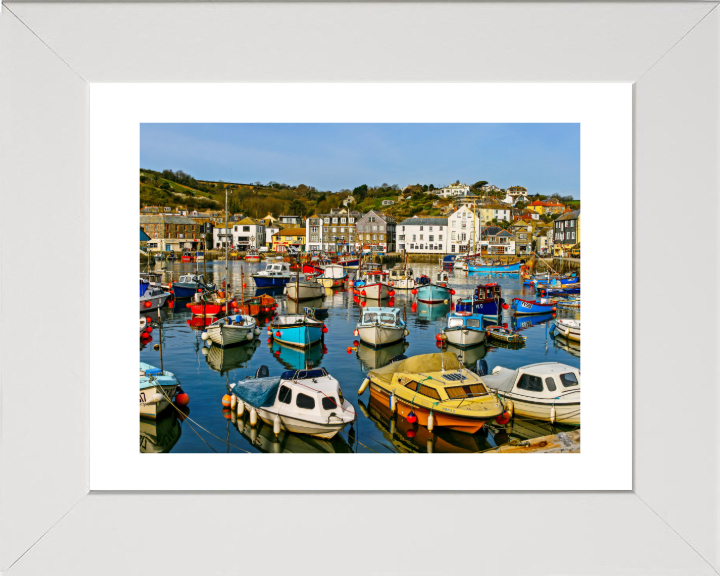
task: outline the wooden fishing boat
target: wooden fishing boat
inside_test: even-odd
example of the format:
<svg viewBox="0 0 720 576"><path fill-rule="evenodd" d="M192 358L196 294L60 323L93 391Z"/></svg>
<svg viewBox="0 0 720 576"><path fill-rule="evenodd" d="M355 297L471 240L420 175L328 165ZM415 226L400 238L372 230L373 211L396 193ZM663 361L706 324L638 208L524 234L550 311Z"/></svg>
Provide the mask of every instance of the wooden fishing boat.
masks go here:
<svg viewBox="0 0 720 576"><path fill-rule="evenodd" d="M390 269L388 277L388 285L394 290L413 290L417 285L414 277L412 268L408 268L404 266L400 266Z"/></svg>
<svg viewBox="0 0 720 576"><path fill-rule="evenodd" d="M371 346L378 347L389 345L402 340L409 332L404 321L401 316L401 310L397 308L383 307L371 307L362 309L362 314L358 323L357 323L355 332L362 342Z"/></svg>
<svg viewBox="0 0 720 576"><path fill-rule="evenodd" d="M306 280L301 280L295 279L287 283L285 287L287 298L295 301L312 299L322 297L325 293L323 285L314 281Z"/></svg>
<svg viewBox="0 0 720 576"><path fill-rule="evenodd" d="M475 346L482 343L486 337L486 332L483 326L483 316L479 314L474 314L470 312L452 312L447 314L447 325L442 331L442 338L451 344L460 348Z"/></svg>
<svg viewBox="0 0 720 576"><path fill-rule="evenodd" d="M581 331L580 320L568 319L555 319L555 327L554 331L556 335L562 336L571 340L579 342L581 341Z"/></svg>
<svg viewBox="0 0 720 576"><path fill-rule="evenodd" d="M228 346L246 343L260 334L260 329L257 325L255 318L247 315L236 314L227 317L219 319L208 326L206 330L202 335L203 340L210 340L219 346Z"/></svg>
<svg viewBox="0 0 720 576"><path fill-rule="evenodd" d="M348 276L346 270L338 264L332 264L325 267L320 274L316 276L315 281L322 285L325 288L343 288L348 279Z"/></svg>
<svg viewBox="0 0 720 576"><path fill-rule="evenodd" d="M357 258L346 258L344 259L339 259L336 263L346 269L358 269L361 261Z"/></svg>
<svg viewBox="0 0 720 576"><path fill-rule="evenodd" d="M359 296L369 298L367 299L382 300L394 296L395 292L387 283L388 272L379 270L371 270L367 271L363 271L359 279L354 282L354 293Z"/></svg>
<svg viewBox="0 0 720 576"><path fill-rule="evenodd" d="M344 398L339 382L322 368L307 370L291 370L284 372L279 376L258 377L238 382L230 386L230 390L242 404L242 411L249 410L251 425L253 420L253 414L265 423L273 427L273 432L278 436L283 430L298 434L305 434L322 438L332 438L346 426L356 421L356 411L350 402ZM267 367L261 367L257 373L267 373Z"/></svg>
<svg viewBox="0 0 720 576"><path fill-rule="evenodd" d="M216 316L224 314L228 312L228 305L232 308L232 304L228 300L224 291L217 292L208 292L196 293L192 301L185 304L189 308L194 316Z"/></svg>
<svg viewBox="0 0 720 576"><path fill-rule="evenodd" d="M277 303L273 297L267 294L261 294L250 298L239 304L236 309L238 313L253 316L266 316L274 313L277 308Z"/></svg>
<svg viewBox="0 0 720 576"><path fill-rule="evenodd" d="M187 252L184 252L181 258L181 262L196 262L196 257L195 253L186 251Z"/></svg>
<svg viewBox="0 0 720 576"><path fill-rule="evenodd" d="M455 291L451 289L445 284L425 284L415 289L418 302L429 304L443 303L450 300Z"/></svg>
<svg viewBox="0 0 720 576"><path fill-rule="evenodd" d="M140 362L140 393L139 397L140 411L140 415L153 418L169 406L168 397L171 401L178 392L179 382L173 373L166 371L161 371L161 369L142 362Z"/></svg>
<svg viewBox="0 0 720 576"><path fill-rule="evenodd" d="M216 287L215 285L206 282L203 274L194 273L196 274L189 274L181 275L178 281L171 284L170 287L173 293L176 298L192 298L199 290L206 291L214 291Z"/></svg>
<svg viewBox="0 0 720 576"><path fill-rule="evenodd" d="M293 346L305 348L311 346L322 339L323 335L327 330L323 322L316 319L310 318L302 314L284 314L276 317L270 324L268 330L274 340Z"/></svg>
<svg viewBox="0 0 720 576"><path fill-rule="evenodd" d="M371 397L396 409L398 413L410 423L415 421L431 430L437 426L472 434L481 429L486 422L501 415L504 409L495 396L490 394L478 375L461 365L457 356L450 353L437 353L416 356L392 363L382 368L371 370L359 390L361 395L369 385Z"/></svg>
<svg viewBox="0 0 720 576"><path fill-rule="evenodd" d="M491 390L497 393L504 402L505 408L511 414L546 421L571 425L580 425L580 371L572 366L554 362L527 365L513 370L496 366L491 375L481 376L482 382Z"/></svg>
<svg viewBox="0 0 720 576"><path fill-rule="evenodd" d="M140 312L147 312L159 309L165 305L171 297L171 294L158 287L152 286L148 286L144 291L139 300ZM141 292L142 290L142 279L141 281Z"/></svg>
<svg viewBox="0 0 720 576"><path fill-rule="evenodd" d="M474 291L472 298L463 299L457 302L455 306L456 311L469 312L480 314L484 317L497 317L502 314L502 308L505 303L500 285L496 283L478 284Z"/></svg>
<svg viewBox="0 0 720 576"><path fill-rule="evenodd" d="M243 258L247 262L260 262L261 260L260 254L259 254L255 248L250 248L247 252L245 257Z"/></svg>
<svg viewBox="0 0 720 576"><path fill-rule="evenodd" d="M486 334L489 339L495 340L511 344L524 344L526 340L526 337L508 328L497 325L486 326Z"/></svg>
<svg viewBox="0 0 720 576"><path fill-rule="evenodd" d="M511 305L511 309L515 315L525 315L544 314L554 312L557 310L555 301L539 300L531 301L518 298L514 298Z"/></svg>

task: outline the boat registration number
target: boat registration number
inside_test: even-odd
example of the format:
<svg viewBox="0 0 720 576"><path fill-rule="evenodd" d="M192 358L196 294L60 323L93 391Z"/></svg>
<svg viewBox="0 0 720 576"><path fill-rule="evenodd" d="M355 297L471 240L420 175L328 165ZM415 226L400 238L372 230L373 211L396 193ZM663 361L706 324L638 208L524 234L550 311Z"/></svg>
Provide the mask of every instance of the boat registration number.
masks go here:
<svg viewBox="0 0 720 576"><path fill-rule="evenodd" d="M520 303L521 307L530 309L531 307L532 309L532 303L522 302Z"/></svg>
<svg viewBox="0 0 720 576"><path fill-rule="evenodd" d="M140 392L140 398L139 402L141 403L145 403L146 399L145 394L145 392Z"/></svg>

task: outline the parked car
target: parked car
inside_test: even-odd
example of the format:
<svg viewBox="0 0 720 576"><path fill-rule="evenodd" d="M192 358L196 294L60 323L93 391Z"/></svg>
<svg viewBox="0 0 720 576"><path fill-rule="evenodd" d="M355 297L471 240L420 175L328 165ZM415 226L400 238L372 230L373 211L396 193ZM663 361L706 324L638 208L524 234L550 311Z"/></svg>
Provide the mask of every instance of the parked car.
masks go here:
<svg viewBox="0 0 720 576"><path fill-rule="evenodd" d="M258 249L259 254L260 253L264 253L269 251L269 249L267 246L263 246Z"/></svg>

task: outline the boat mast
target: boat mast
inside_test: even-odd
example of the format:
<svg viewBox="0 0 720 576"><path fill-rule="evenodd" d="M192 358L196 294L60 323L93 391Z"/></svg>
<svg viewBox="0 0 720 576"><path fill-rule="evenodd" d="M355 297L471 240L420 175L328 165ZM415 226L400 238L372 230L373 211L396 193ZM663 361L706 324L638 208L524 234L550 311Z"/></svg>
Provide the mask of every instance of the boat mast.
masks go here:
<svg viewBox="0 0 720 576"><path fill-rule="evenodd" d="M228 237L227 239L229 221L228 220L228 188L226 185L225 190L225 211L226 215L225 222L225 276L226 284L225 288L226 292L225 296L227 301L229 286L228 265Z"/></svg>

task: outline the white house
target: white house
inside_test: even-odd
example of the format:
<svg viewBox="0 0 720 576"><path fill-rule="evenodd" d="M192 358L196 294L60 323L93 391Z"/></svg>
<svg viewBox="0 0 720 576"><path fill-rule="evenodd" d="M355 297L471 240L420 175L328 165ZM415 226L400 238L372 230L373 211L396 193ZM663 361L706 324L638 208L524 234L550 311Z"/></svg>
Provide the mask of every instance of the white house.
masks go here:
<svg viewBox="0 0 720 576"><path fill-rule="evenodd" d="M387 206L395 204L395 201L393 200L389 200L385 199L387 200L382 200L382 206Z"/></svg>
<svg viewBox="0 0 720 576"><path fill-rule="evenodd" d="M528 194L526 188L519 186L511 186L507 191L507 195L513 199L513 205L519 201L528 202Z"/></svg>
<svg viewBox="0 0 720 576"><path fill-rule="evenodd" d="M447 252L446 248L448 235L448 219L436 217L419 217L415 216L397 224L398 248L399 252L405 250L409 253L428 254L443 254Z"/></svg>
<svg viewBox="0 0 720 576"><path fill-rule="evenodd" d="M355 198L351 195L350 195L343 200L343 206L350 206L348 205L353 204L356 202Z"/></svg>
<svg viewBox="0 0 720 576"><path fill-rule="evenodd" d="M469 185L456 183L449 185L442 189L434 190L435 194L445 197L461 196L465 196L470 194L470 189Z"/></svg>
<svg viewBox="0 0 720 576"><path fill-rule="evenodd" d="M213 244L214 248L224 248L226 242L230 242L230 247L235 247L241 250L247 250L252 247L258 248L266 245L266 233L264 224L258 222L248 217L247 217L238 222L223 223L216 226L213 231Z"/></svg>
<svg viewBox="0 0 720 576"><path fill-rule="evenodd" d="M452 254L472 252L473 250L480 252L480 219L467 205L463 205L448 217L448 226L449 236L447 244L447 253Z"/></svg>
<svg viewBox="0 0 720 576"><path fill-rule="evenodd" d="M500 188L494 185L490 184L483 185L485 186L480 187L480 191L487 193L494 191L500 190Z"/></svg>
<svg viewBox="0 0 720 576"><path fill-rule="evenodd" d="M314 214L306 220L306 252L310 253L323 251L323 234L324 218L316 214ZM327 216L328 224L331 218Z"/></svg>

